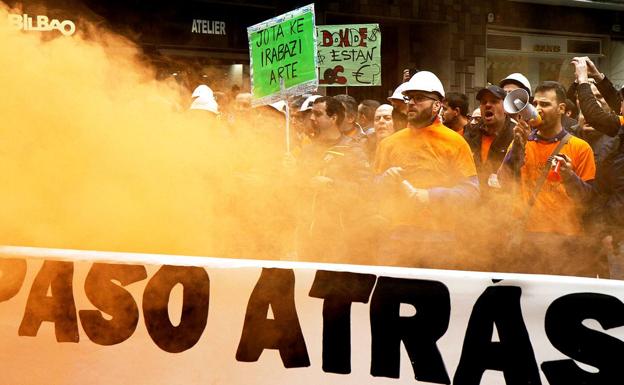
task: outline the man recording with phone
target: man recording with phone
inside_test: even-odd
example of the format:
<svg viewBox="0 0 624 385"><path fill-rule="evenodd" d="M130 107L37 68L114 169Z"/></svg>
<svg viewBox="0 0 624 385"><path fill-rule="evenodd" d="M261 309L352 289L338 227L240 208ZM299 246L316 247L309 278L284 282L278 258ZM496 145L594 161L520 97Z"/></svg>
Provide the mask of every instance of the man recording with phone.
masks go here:
<svg viewBox="0 0 624 385"><path fill-rule="evenodd" d="M605 135L608 140L601 153L598 164L595 181L593 185L593 195L585 217L586 229L597 245L596 250L608 258L611 278L623 279L624 275L622 268L624 264L624 255L621 251L624 240L624 154L623 140L624 132L622 125L624 121L621 116L609 111L601 106L591 88L590 79L595 79L599 91L603 95L611 110L616 110L621 101L621 97L608 79L600 73L594 63L587 57L575 57L571 62L574 66L575 70L577 89L580 107L586 121L594 128Z"/></svg>
<svg viewBox="0 0 624 385"><path fill-rule="evenodd" d="M624 123L624 119L620 116L605 110L597 99L592 89L591 80L595 83L597 90L604 99L611 111L619 111L622 100L618 92L610 81L600 72L592 61L587 57L575 57L571 62L574 66L575 70L577 93L581 111L586 121L595 129L612 137L618 135L621 127Z"/></svg>

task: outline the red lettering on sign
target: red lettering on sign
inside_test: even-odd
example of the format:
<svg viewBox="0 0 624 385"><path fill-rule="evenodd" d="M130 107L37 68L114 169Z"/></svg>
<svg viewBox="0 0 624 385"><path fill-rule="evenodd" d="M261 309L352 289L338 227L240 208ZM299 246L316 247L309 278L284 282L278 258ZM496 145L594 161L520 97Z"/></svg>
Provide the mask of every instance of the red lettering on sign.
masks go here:
<svg viewBox="0 0 624 385"><path fill-rule="evenodd" d="M347 84L347 79L343 76L339 76L344 70L344 66L339 65L333 68L334 69L329 68L325 70L322 77L319 82L321 84Z"/></svg>

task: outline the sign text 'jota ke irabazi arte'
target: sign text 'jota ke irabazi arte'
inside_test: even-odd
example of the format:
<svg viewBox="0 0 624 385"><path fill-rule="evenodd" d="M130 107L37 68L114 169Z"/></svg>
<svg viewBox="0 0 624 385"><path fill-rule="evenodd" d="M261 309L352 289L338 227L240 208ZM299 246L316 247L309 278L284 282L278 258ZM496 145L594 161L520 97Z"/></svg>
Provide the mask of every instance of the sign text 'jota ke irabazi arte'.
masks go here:
<svg viewBox="0 0 624 385"><path fill-rule="evenodd" d="M311 4L255 25L248 28L248 34L250 50L250 72L254 105L260 105L267 104L293 96L315 91L318 86L318 80L316 68L316 59L317 55L314 10L313 4Z"/></svg>

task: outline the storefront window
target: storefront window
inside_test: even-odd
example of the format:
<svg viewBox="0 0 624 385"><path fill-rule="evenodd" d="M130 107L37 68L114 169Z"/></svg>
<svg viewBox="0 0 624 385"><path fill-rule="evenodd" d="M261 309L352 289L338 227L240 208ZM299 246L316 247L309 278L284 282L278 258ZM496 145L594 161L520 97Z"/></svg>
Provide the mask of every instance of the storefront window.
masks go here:
<svg viewBox="0 0 624 385"><path fill-rule="evenodd" d="M562 57L556 58L510 55L490 54L487 60L487 80L489 83L496 84L511 73L522 73L528 78L533 88L541 82L547 80L557 81L567 87L570 83L574 81L574 72L573 68L570 64L571 57Z"/></svg>
<svg viewBox="0 0 624 385"><path fill-rule="evenodd" d="M598 38L581 38L570 36L555 36L528 34L500 31L488 31L488 44L486 68L487 83L497 84L511 73L522 73L528 78L533 88L542 82L547 80L556 81L567 87L574 81L574 67L569 63L574 56L589 56L598 66L602 71L609 71L608 63L604 63L602 51L602 40Z"/></svg>

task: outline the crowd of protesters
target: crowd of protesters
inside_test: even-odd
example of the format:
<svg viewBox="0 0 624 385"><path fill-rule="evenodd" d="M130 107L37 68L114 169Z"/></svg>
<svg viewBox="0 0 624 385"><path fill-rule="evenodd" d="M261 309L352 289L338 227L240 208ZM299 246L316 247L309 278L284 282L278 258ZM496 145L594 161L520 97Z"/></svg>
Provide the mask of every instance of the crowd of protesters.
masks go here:
<svg viewBox="0 0 624 385"><path fill-rule="evenodd" d="M267 159L276 164L275 181L297 187L296 208L293 224L295 241L287 254L299 260L519 272L624 278L624 197L623 96L586 56L572 59L576 81L567 87L553 81L545 81L533 89L525 76L516 72L480 90L475 97L479 107L470 114L468 98L462 93L446 92L436 74L424 70L406 77L386 101L363 100L359 103L351 96L303 95L289 100L293 147L286 154ZM286 102L252 108L252 94L240 93L229 98L202 85L195 90L191 109L208 111L210 123L231 132L246 123L274 119L274 130L266 135L284 135ZM505 109L506 97L518 88L524 90L539 116L531 120ZM522 109L522 99L506 101Z"/></svg>

